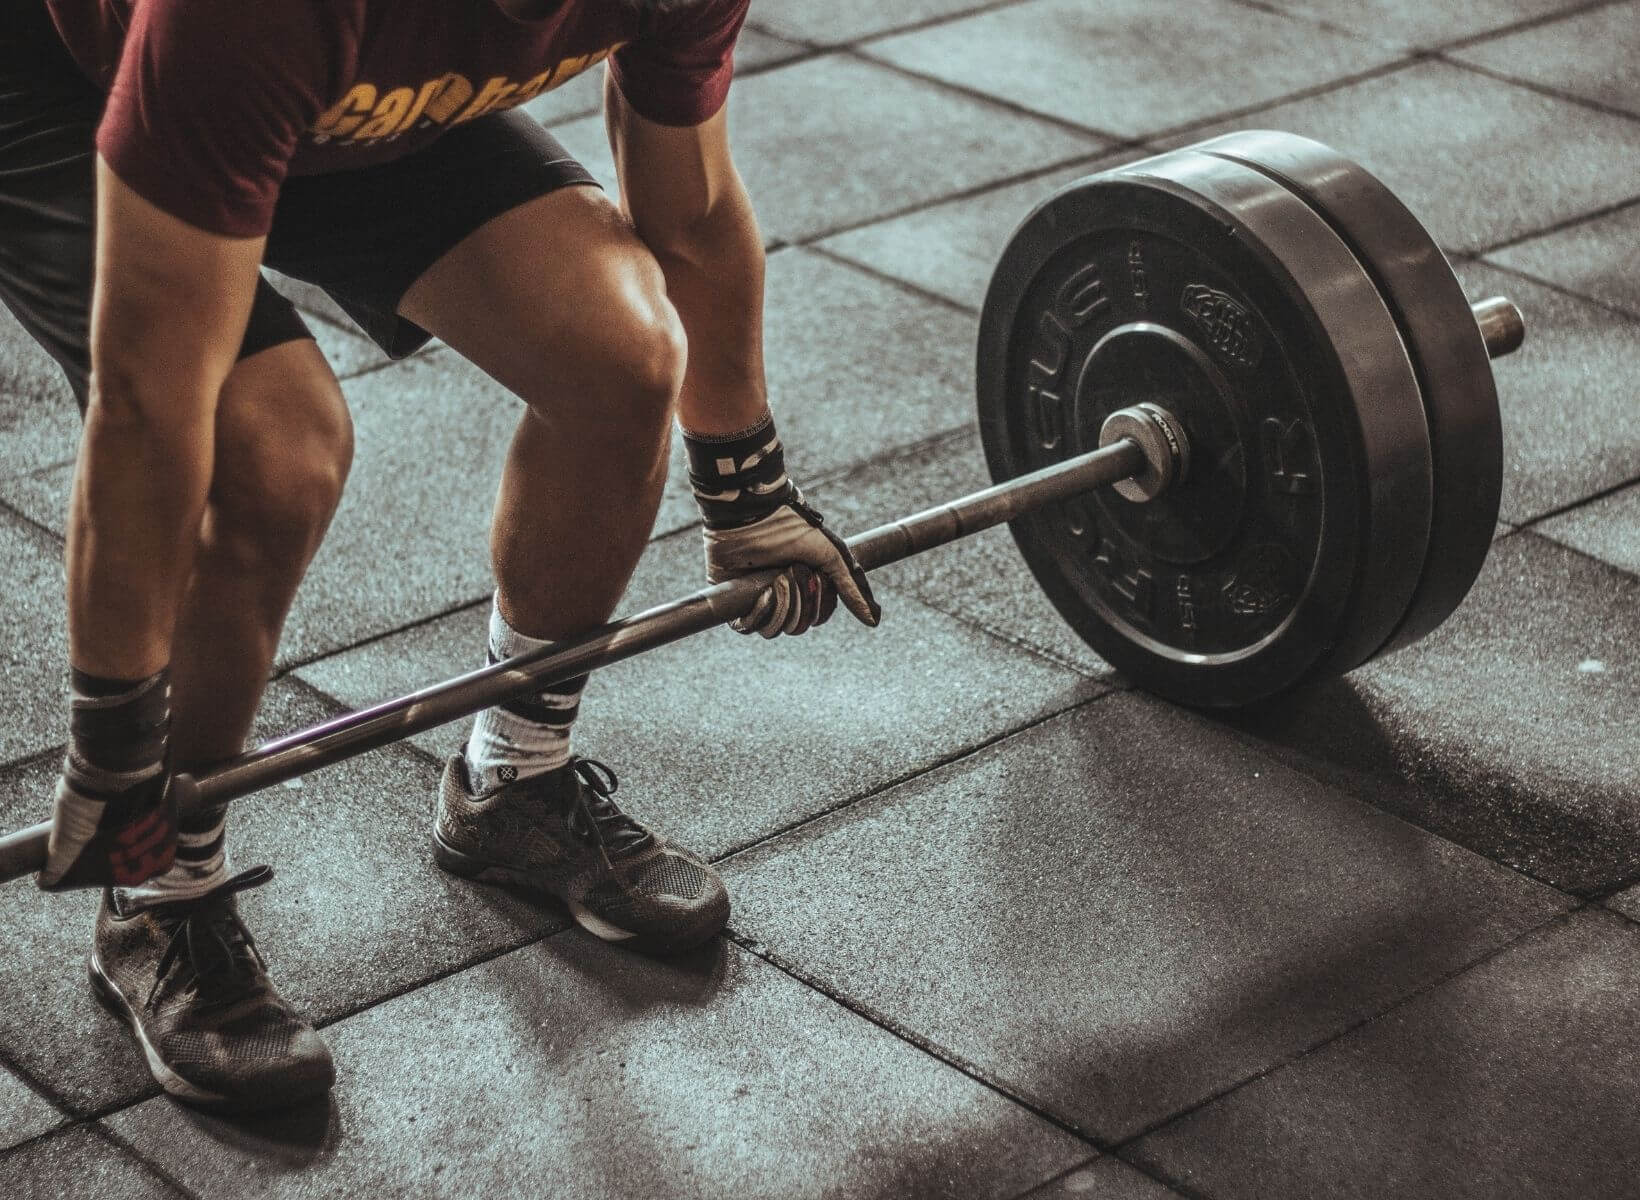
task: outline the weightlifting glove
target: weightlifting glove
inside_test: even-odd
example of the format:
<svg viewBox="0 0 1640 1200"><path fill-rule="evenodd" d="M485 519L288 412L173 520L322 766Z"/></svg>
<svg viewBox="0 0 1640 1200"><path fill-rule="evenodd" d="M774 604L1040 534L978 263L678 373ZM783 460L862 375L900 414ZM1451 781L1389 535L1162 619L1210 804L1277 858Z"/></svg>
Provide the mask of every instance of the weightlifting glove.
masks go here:
<svg viewBox="0 0 1640 1200"><path fill-rule="evenodd" d="M142 681L128 682L101 680L75 671L71 713L71 740L56 787L46 864L37 881L47 891L111 885L134 886L168 869L174 860L177 837L177 788L164 766L170 717L168 672L163 671Z"/></svg>
<svg viewBox="0 0 1640 1200"><path fill-rule="evenodd" d="M785 568L747 616L730 623L737 631L771 638L783 633L797 635L828 620L838 602L869 628L877 626L881 615L864 572L841 538L834 533L786 475L781 444L769 416L750 429L727 436L684 434L691 484L705 524L704 539L708 579L715 583L765 568Z"/></svg>
<svg viewBox="0 0 1640 1200"><path fill-rule="evenodd" d="M173 863L177 838L177 809L175 789L168 778L103 799L83 795L65 776L58 779L46 866L38 878L40 888L53 891L113 885L131 888L167 870Z"/></svg>

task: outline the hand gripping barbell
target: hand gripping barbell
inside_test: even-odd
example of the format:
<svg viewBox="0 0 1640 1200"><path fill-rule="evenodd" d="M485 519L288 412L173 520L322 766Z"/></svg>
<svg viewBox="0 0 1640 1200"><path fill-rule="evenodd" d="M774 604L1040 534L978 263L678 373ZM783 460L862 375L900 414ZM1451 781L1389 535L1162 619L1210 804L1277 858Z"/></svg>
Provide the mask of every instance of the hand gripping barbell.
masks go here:
<svg viewBox="0 0 1640 1200"><path fill-rule="evenodd" d="M1135 684L1186 705L1245 705L1346 670L1428 633L1456 607L1475 579L1494 532L1501 478L1501 437L1490 359L1514 351L1524 335L1520 313L1503 298L1470 306L1439 248L1392 194L1364 169L1320 144L1282 133L1240 133L1076 181L1044 201L1018 228L1000 260L982 310L978 357L980 430L995 486L848 539L868 572L1007 521L1031 571L1071 626ZM270 742L178 786L210 805L250 793L749 614L773 571L714 585L580 636ZM48 822L0 838L0 880L19 878L44 866Z"/></svg>

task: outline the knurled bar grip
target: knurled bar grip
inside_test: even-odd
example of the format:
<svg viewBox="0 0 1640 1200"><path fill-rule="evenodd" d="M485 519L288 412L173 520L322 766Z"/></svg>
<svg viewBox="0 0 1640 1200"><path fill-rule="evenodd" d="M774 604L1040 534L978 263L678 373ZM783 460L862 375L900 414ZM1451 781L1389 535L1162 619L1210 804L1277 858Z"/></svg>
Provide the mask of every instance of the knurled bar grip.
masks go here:
<svg viewBox="0 0 1640 1200"><path fill-rule="evenodd" d="M234 799L474 713L522 694L608 665L747 615L777 572L767 571L731 580L606 625L570 641L481 668L430 687L275 740L231 760L193 781L200 803L213 804ZM1010 520L1035 509L1141 473L1147 467L1146 455L1135 440L1124 438L1104 447L876 528L847 540L862 568L871 571ZM45 865L49 821L0 837L0 883L38 872Z"/></svg>

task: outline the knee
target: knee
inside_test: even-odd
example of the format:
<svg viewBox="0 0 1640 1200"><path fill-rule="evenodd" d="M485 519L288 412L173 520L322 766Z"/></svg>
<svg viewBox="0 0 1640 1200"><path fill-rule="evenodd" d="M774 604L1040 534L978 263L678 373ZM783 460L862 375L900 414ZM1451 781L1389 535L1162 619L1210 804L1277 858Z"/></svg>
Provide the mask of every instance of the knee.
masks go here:
<svg viewBox="0 0 1640 1200"><path fill-rule="evenodd" d="M219 548L246 560L246 566L305 565L317 548L339 503L353 457L353 428L338 389L318 402L302 405L300 420L286 420L254 437L218 447L217 469L210 502L212 532Z"/></svg>
<svg viewBox="0 0 1640 1200"><path fill-rule="evenodd" d="M604 288L589 286L581 320L567 337L557 330L536 340L520 395L533 410L554 425L571 425L599 435L652 440L657 430L668 429L683 384L688 354L687 338L681 320L667 296L659 267L652 262L625 263Z"/></svg>
<svg viewBox="0 0 1640 1200"><path fill-rule="evenodd" d="M654 294L624 308L600 345L599 362L609 381L605 406L623 421L644 429L669 425L683 384L688 352L686 334L677 312L658 285Z"/></svg>

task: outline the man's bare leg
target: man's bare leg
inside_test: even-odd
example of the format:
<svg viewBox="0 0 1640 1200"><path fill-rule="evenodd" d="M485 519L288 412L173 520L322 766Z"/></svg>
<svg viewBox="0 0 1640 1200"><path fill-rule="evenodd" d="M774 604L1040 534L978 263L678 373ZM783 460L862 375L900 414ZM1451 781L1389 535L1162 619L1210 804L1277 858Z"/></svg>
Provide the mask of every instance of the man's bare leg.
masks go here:
<svg viewBox="0 0 1640 1200"><path fill-rule="evenodd" d="M352 425L338 384L314 341L302 339L276 345L238 363L224 386L217 420L215 467L193 571L179 615L172 659L173 703L172 757L177 770L190 771L241 752L267 680L283 625L298 586L338 504L352 456Z"/></svg>
<svg viewBox="0 0 1640 1200"><path fill-rule="evenodd" d="M299 339L273 346L237 363L223 386L217 415L213 479L201 525L193 571L184 594L173 639L171 757L173 770L194 772L241 751L268 678L283 624L301 579L334 513L351 459L351 425L339 386L314 341ZM180 814L176 863L166 873L122 894L128 906L190 898L226 881L222 808Z"/></svg>
<svg viewBox="0 0 1640 1200"><path fill-rule="evenodd" d="M673 413L685 370L684 334L655 260L602 192L576 186L551 193L489 222L444 256L407 294L399 311L440 336L523 399L528 407L510 448L492 524L492 556L498 584L489 651L497 658L581 632L606 620L616 607L652 529L664 479ZM728 897L720 878L700 860L664 842L613 804L614 776L600 764L569 757L569 734L583 681L570 681L480 714L465 753L450 760L442 782L434 836L435 859L448 870L468 877L508 879L559 896L582 926L603 939L661 950L685 949L715 935L728 920Z"/></svg>
<svg viewBox="0 0 1640 1200"><path fill-rule="evenodd" d="M504 616L515 629L534 638L559 640L600 624L613 613L651 532L666 472L673 408L682 380L686 353L682 328L668 300L659 267L609 200L594 188L572 187L542 197L488 222L434 264L406 294L399 311L433 332L525 401L527 406L510 448L492 521L491 548Z"/></svg>

